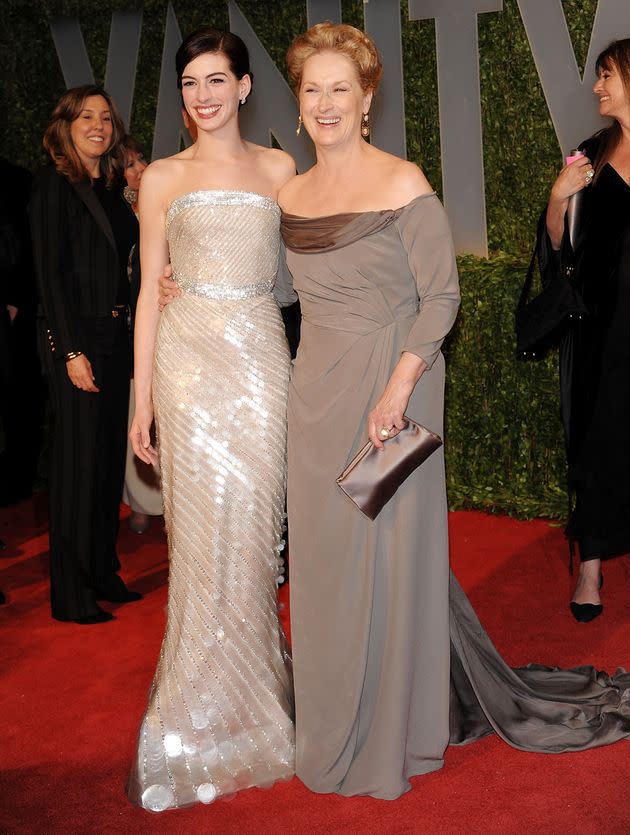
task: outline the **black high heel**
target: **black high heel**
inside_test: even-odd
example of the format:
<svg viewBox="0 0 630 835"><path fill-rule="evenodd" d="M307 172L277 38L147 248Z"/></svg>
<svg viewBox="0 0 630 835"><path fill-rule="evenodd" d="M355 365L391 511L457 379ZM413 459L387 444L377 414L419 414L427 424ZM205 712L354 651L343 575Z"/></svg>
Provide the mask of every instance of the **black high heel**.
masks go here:
<svg viewBox="0 0 630 835"><path fill-rule="evenodd" d="M583 623L590 622L602 614L604 605L587 603L579 604L571 600L570 605L570 609L576 621ZM600 572L599 588L601 589L603 585L603 573Z"/></svg>

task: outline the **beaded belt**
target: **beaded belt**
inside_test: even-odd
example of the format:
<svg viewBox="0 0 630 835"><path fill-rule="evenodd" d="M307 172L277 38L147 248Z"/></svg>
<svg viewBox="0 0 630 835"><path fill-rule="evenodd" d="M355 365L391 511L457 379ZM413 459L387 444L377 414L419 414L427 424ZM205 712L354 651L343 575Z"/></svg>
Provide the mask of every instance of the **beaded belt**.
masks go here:
<svg viewBox="0 0 630 835"><path fill-rule="evenodd" d="M275 277L267 281L235 286L228 286L201 282L174 274L173 279L183 292L215 300L242 300L254 298L269 294L273 288Z"/></svg>

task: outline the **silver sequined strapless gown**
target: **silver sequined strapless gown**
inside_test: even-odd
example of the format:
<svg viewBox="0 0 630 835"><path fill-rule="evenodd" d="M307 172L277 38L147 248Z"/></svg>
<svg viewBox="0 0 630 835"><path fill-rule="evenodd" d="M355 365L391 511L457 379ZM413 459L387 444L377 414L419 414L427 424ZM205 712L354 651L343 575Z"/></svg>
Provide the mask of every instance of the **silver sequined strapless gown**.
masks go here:
<svg viewBox="0 0 630 835"><path fill-rule="evenodd" d="M167 214L167 235L174 276L183 292L162 314L158 332L154 373L154 400L170 561L168 624L139 737L138 750L128 787L129 799L153 811L210 801L248 787L269 785L294 773L294 744L290 665L277 615L277 586L284 515L286 415L289 357L281 316L271 292L277 271L279 247L279 208L272 199L248 192L198 191L175 199Z"/></svg>

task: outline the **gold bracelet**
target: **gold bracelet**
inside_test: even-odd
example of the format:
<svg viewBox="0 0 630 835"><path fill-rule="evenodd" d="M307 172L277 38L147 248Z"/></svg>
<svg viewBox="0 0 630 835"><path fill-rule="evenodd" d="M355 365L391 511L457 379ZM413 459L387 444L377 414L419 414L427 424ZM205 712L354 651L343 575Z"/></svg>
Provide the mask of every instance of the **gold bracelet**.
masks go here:
<svg viewBox="0 0 630 835"><path fill-rule="evenodd" d="M83 352L79 351L71 351L66 354L64 358L65 358L66 363L67 362L76 358L83 355Z"/></svg>

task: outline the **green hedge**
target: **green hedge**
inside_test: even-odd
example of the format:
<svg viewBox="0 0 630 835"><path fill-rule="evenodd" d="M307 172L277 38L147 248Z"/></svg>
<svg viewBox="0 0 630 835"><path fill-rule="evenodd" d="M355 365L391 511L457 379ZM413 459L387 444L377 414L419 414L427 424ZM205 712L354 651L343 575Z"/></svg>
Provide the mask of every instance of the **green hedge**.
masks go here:
<svg viewBox="0 0 630 835"><path fill-rule="evenodd" d="M513 311L538 215L562 159L516 1L503 0L503 13L479 15L480 77L489 246L496 254L487 261L468 257L461 259L463 305L456 331L448 342L447 453L449 494L452 505L490 508L526 515L563 516L566 499L563 493L563 448L559 422L555 358L530 366L513 359ZM49 28L51 18L62 15L79 18L97 82L104 77L111 11L143 6L143 23L131 131L150 149L168 0L5 0L0 38L0 60L4 76L0 91L0 154L33 169L44 160L40 139L50 111L64 87ZM408 157L423 166L435 188L441 193L440 151L434 22L408 20L408 0L400 0ZM294 34L306 28L305 0L238 0L240 6L278 67L285 73L284 54ZM172 0L183 34L204 23L227 26L227 0ZM580 70L585 62L597 0L562 0ZM362 26L363 0L341 0L344 21Z"/></svg>
<svg viewBox="0 0 630 835"><path fill-rule="evenodd" d="M559 416L557 351L539 362L524 362L515 358L514 312L528 262L499 252L486 261L469 256L459 258L462 299L461 311L454 330L445 344L444 351L447 359L446 422L445 427L448 495L453 508L473 507L512 513L523 517L544 516L562 519L566 514L564 445Z"/></svg>

